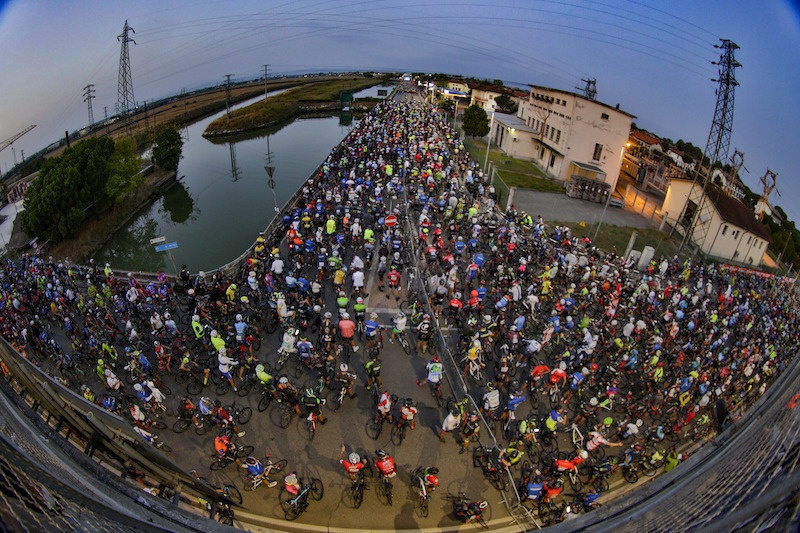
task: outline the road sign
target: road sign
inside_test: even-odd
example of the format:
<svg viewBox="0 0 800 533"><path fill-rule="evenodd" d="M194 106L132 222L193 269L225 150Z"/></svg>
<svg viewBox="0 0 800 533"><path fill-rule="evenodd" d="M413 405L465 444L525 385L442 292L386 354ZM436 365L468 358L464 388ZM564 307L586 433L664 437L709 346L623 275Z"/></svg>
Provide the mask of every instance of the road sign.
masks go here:
<svg viewBox="0 0 800 533"><path fill-rule="evenodd" d="M384 222L385 226L389 227L389 228L393 227L397 225L397 217L394 215L389 215L385 218Z"/></svg>
<svg viewBox="0 0 800 533"><path fill-rule="evenodd" d="M166 239L164 236L160 236L152 239L149 241L151 245L155 245L157 244L164 243Z"/></svg>
<svg viewBox="0 0 800 533"><path fill-rule="evenodd" d="M178 243L176 242L172 242L168 243L162 244L155 246L155 251L160 252L178 248Z"/></svg>

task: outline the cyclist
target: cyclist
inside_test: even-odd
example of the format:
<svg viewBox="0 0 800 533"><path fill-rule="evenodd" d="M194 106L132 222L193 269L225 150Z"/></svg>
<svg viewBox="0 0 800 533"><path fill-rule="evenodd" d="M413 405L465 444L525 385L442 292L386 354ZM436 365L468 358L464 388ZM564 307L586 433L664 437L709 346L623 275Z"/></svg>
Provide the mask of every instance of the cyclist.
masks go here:
<svg viewBox="0 0 800 533"><path fill-rule="evenodd" d="M308 419L311 420L312 416L316 417L322 425L327 424L327 418L322 415L321 411L321 407L326 401L317 397L313 388L308 387L305 391L305 393L301 399L302 404L306 409L308 413Z"/></svg>
<svg viewBox="0 0 800 533"><path fill-rule="evenodd" d="M350 318L349 313L345 312L342 312L341 319L338 324L339 333L343 345L348 344L351 346L354 353L358 351L359 347L354 343L355 323Z"/></svg>
<svg viewBox="0 0 800 533"><path fill-rule="evenodd" d="M545 420L545 427L551 432L555 433L558 424L566 424L566 418L564 415L564 410L563 406L559 405L550 411L548 416Z"/></svg>
<svg viewBox="0 0 800 533"><path fill-rule="evenodd" d="M541 475L536 475L535 478L529 479L525 485L525 491L526 499L530 501L535 501L541 499L543 493L544 485Z"/></svg>
<svg viewBox="0 0 800 533"><path fill-rule="evenodd" d="M424 488L425 493L429 494L435 490L439 485L439 481L437 475L439 471L437 467L428 467L423 469L420 478ZM422 495L422 489L421 492Z"/></svg>
<svg viewBox="0 0 800 533"><path fill-rule="evenodd" d="M219 458L226 457L231 452L231 448L232 444L229 438L225 434L221 434L215 437L214 444L216 452ZM241 460L235 457L235 463L241 465Z"/></svg>
<svg viewBox="0 0 800 533"><path fill-rule="evenodd" d="M253 354L253 347L247 340L248 331L251 327L244 319L243 314L237 314L235 318L237 320L234 324L235 338L239 346L247 349L252 357Z"/></svg>
<svg viewBox="0 0 800 533"><path fill-rule="evenodd" d="M255 368L255 374L257 378L263 387L268 390L272 388L274 379L273 376L266 371L266 367L262 364L258 364Z"/></svg>
<svg viewBox="0 0 800 533"><path fill-rule="evenodd" d="M459 454L463 454L468 448L470 440L478 435L480 427L479 417L474 412L464 423L461 430L461 446Z"/></svg>
<svg viewBox="0 0 800 533"><path fill-rule="evenodd" d="M432 384L435 388L439 387L442 379L444 367L443 366L438 355L434 355L432 359L427 363L426 368L428 374L426 380L427 382ZM424 384L419 380L415 381L420 388Z"/></svg>
<svg viewBox="0 0 800 533"><path fill-rule="evenodd" d="M429 341L432 335L432 327L429 313L425 313L420 324L416 327L417 337L416 350L418 354L425 353L428 349Z"/></svg>
<svg viewBox="0 0 800 533"><path fill-rule="evenodd" d="M390 299L390 294L394 294L396 301L400 301L400 283L402 275L398 268L395 264L392 264L391 269L387 274L388 284L388 292L385 298Z"/></svg>
<svg viewBox="0 0 800 533"><path fill-rule="evenodd" d="M220 400L215 400L214 416L214 420L225 428L230 426L239 438L245 435L244 431L240 432L232 416L227 408L223 407Z"/></svg>
<svg viewBox="0 0 800 533"><path fill-rule="evenodd" d="M295 472L292 472L285 476L284 481L284 489L288 492L294 496L297 496L302 488L301 484Z"/></svg>
<svg viewBox="0 0 800 533"><path fill-rule="evenodd" d="M453 408L444 419L439 435L440 442L446 442L445 437L446 433L453 431L461 426L462 422L461 410L457 408Z"/></svg>
<svg viewBox="0 0 800 533"><path fill-rule="evenodd" d="M308 341L307 335L302 334L299 340L296 345L297 351L301 361L307 366L311 367L314 356L313 349L313 344Z"/></svg>
<svg viewBox="0 0 800 533"><path fill-rule="evenodd" d="M377 352L370 353L370 360L364 365L367 372L367 384L366 386L367 390L371 390L372 386L375 385L380 389L382 386L382 382L380 374L382 363L378 356Z"/></svg>
<svg viewBox="0 0 800 533"><path fill-rule="evenodd" d="M340 384L340 387L344 388L351 399L356 397L358 395L353 390L357 376L353 373L349 371L349 367L346 363L342 363L339 368L340 370L336 377Z"/></svg>
<svg viewBox="0 0 800 533"><path fill-rule="evenodd" d="M393 394L390 395L389 391L384 391L381 395L378 401L377 407L379 415L391 423L394 421L391 411L393 404L398 401L398 397Z"/></svg>
<svg viewBox="0 0 800 533"><path fill-rule="evenodd" d="M481 368L485 368L485 363L482 362L481 356L483 349L482 350L481 340L475 339L467 353L467 357L468 361L464 368L464 376L466 376L470 370L471 362L478 364Z"/></svg>
<svg viewBox="0 0 800 533"><path fill-rule="evenodd" d="M375 451L376 458L375 463L377 470L381 476L390 478L396 476L395 461L393 457L381 449Z"/></svg>
<svg viewBox="0 0 800 533"><path fill-rule="evenodd" d="M483 513L488 506L488 503L485 499L480 501L473 501L469 502L465 501L461 504L461 507L455 510L456 517L461 519L466 523L479 520L481 519Z"/></svg>
<svg viewBox="0 0 800 533"><path fill-rule="evenodd" d="M302 414L299 405L298 390L289 381L287 377L281 376L279 380L276 392L276 399L279 403L285 401L293 408L298 416Z"/></svg>
<svg viewBox="0 0 800 533"><path fill-rule="evenodd" d="M218 351L218 369L224 378L228 380L233 391L237 391L231 369L239 364L239 362L228 356L224 348Z"/></svg>
<svg viewBox="0 0 800 533"><path fill-rule="evenodd" d="M178 414L179 418L184 419L191 419L194 424L199 428L203 426L198 420L195 414L197 409L190 398L186 396L182 396L178 404Z"/></svg>
<svg viewBox="0 0 800 533"><path fill-rule="evenodd" d="M620 447L624 444L620 442L611 442L606 439L601 433L595 430L588 433L588 439L586 443L586 448L590 453L596 448L601 445L605 445L613 447Z"/></svg>
<svg viewBox="0 0 800 533"><path fill-rule="evenodd" d="M262 463L257 459L251 456L248 456L244 464L239 465L247 469L249 474L252 478L253 483L265 478L266 471ZM277 485L277 481L265 479L269 487L274 487Z"/></svg>
<svg viewBox="0 0 800 533"><path fill-rule="evenodd" d="M415 425L414 418L418 412L418 408L413 405L413 400L410 398L406 398L403 403L403 405L400 410L401 416L401 420L408 422L410 429L414 430ZM399 426L402 422L398 424Z"/></svg>
<svg viewBox="0 0 800 533"><path fill-rule="evenodd" d="M490 381L486 386L487 391L483 396L484 403L482 411L486 416L493 418L496 411L500 405L500 392Z"/></svg>
<svg viewBox="0 0 800 533"><path fill-rule="evenodd" d="M407 324L407 318L405 314L400 310L397 315L392 319L393 327L391 333L390 342L393 343L399 334L404 334Z"/></svg>
<svg viewBox="0 0 800 533"><path fill-rule="evenodd" d="M381 327L379 322L377 313L373 312L370 315L369 319L364 322L366 342L365 345L365 349L369 350L375 346L379 331Z"/></svg>
<svg viewBox="0 0 800 533"><path fill-rule="evenodd" d="M343 459L346 448L346 445L342 444L338 461L342 464L351 481L355 481L356 477L366 465L366 459L361 459L359 455L354 452L350 453L347 459Z"/></svg>
<svg viewBox="0 0 800 533"><path fill-rule="evenodd" d="M498 458L501 463L506 467L510 467L520 462L525 452L519 449L519 442L511 442L508 447L500 451Z"/></svg>

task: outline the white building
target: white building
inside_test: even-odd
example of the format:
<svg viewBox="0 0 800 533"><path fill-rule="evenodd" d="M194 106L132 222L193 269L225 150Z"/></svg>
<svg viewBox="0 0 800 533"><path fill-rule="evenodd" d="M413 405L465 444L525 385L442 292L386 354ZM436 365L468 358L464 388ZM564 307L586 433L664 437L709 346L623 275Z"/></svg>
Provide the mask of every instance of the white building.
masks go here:
<svg viewBox="0 0 800 533"><path fill-rule="evenodd" d="M705 202L709 202L712 208L707 212L703 207L703 214L695 223L695 229L692 240L704 253L718 259L728 260L757 267L761 265L763 257L771 240L770 234L766 227L754 217L753 212L740 201L726 193L718 185L708 184ZM677 220L682 214L692 188L699 188L703 186L691 179L672 179L669 184L662 208L669 223L677 228L680 234L684 234L699 206L691 204L684 215L684 220Z"/></svg>
<svg viewBox="0 0 800 533"><path fill-rule="evenodd" d="M491 142L513 157L530 159L547 174L569 185L574 175L582 181L593 180L602 188L613 190L618 178L634 115L575 93L532 85L528 98L520 102L519 110L516 115L493 113L489 138Z"/></svg>

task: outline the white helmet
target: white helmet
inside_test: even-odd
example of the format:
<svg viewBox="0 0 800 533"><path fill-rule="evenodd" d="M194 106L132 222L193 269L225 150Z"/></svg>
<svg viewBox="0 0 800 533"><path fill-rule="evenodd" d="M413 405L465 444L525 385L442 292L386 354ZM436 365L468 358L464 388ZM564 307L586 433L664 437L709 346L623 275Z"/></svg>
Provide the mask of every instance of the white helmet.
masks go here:
<svg viewBox="0 0 800 533"><path fill-rule="evenodd" d="M134 389L138 392L142 391L143 389L142 385L140 383L136 383L134 386Z"/></svg>
<svg viewBox="0 0 800 533"><path fill-rule="evenodd" d="M243 315L241 314L237 314L236 316L236 320L240 322L243 321Z"/></svg>
<svg viewBox="0 0 800 533"><path fill-rule="evenodd" d="M356 453L354 452L349 455L349 461L352 465L353 464L360 462L360 456Z"/></svg>
<svg viewBox="0 0 800 533"><path fill-rule="evenodd" d="M343 372L347 372L349 368L347 364L346 363L342 363L340 366L340 371Z"/></svg>

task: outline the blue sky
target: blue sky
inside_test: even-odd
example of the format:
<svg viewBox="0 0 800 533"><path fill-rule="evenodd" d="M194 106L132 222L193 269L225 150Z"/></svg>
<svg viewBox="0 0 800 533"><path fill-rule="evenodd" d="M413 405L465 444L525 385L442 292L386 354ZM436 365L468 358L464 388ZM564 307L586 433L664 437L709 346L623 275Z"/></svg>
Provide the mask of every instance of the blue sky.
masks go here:
<svg viewBox="0 0 800 533"><path fill-rule="evenodd" d="M717 50L712 47L723 37L739 44L736 101L731 147L745 152L745 182L756 191L767 167L776 172L782 197L772 199L800 224L800 184L796 178L800 155L795 139L800 110L792 101L800 92L800 20L797 0L730 1L530 0L442 0L434 3L418 0L174 1L167 0L127 2L26 0L0 3L0 141L35 123L38 127L14 143L15 150L33 153L71 131L89 124L82 88L95 84L94 117L102 119L104 106L112 113L116 100L120 46L117 40L126 19L136 31L130 53L135 98L140 102L223 81L225 73L242 80L257 77L267 62L273 74L335 70L386 70L443 72L572 90L586 77L597 78L598 99L638 116L636 124L666 138L687 140L704 148L714 112ZM0 154L0 170L14 165L10 147Z"/></svg>

